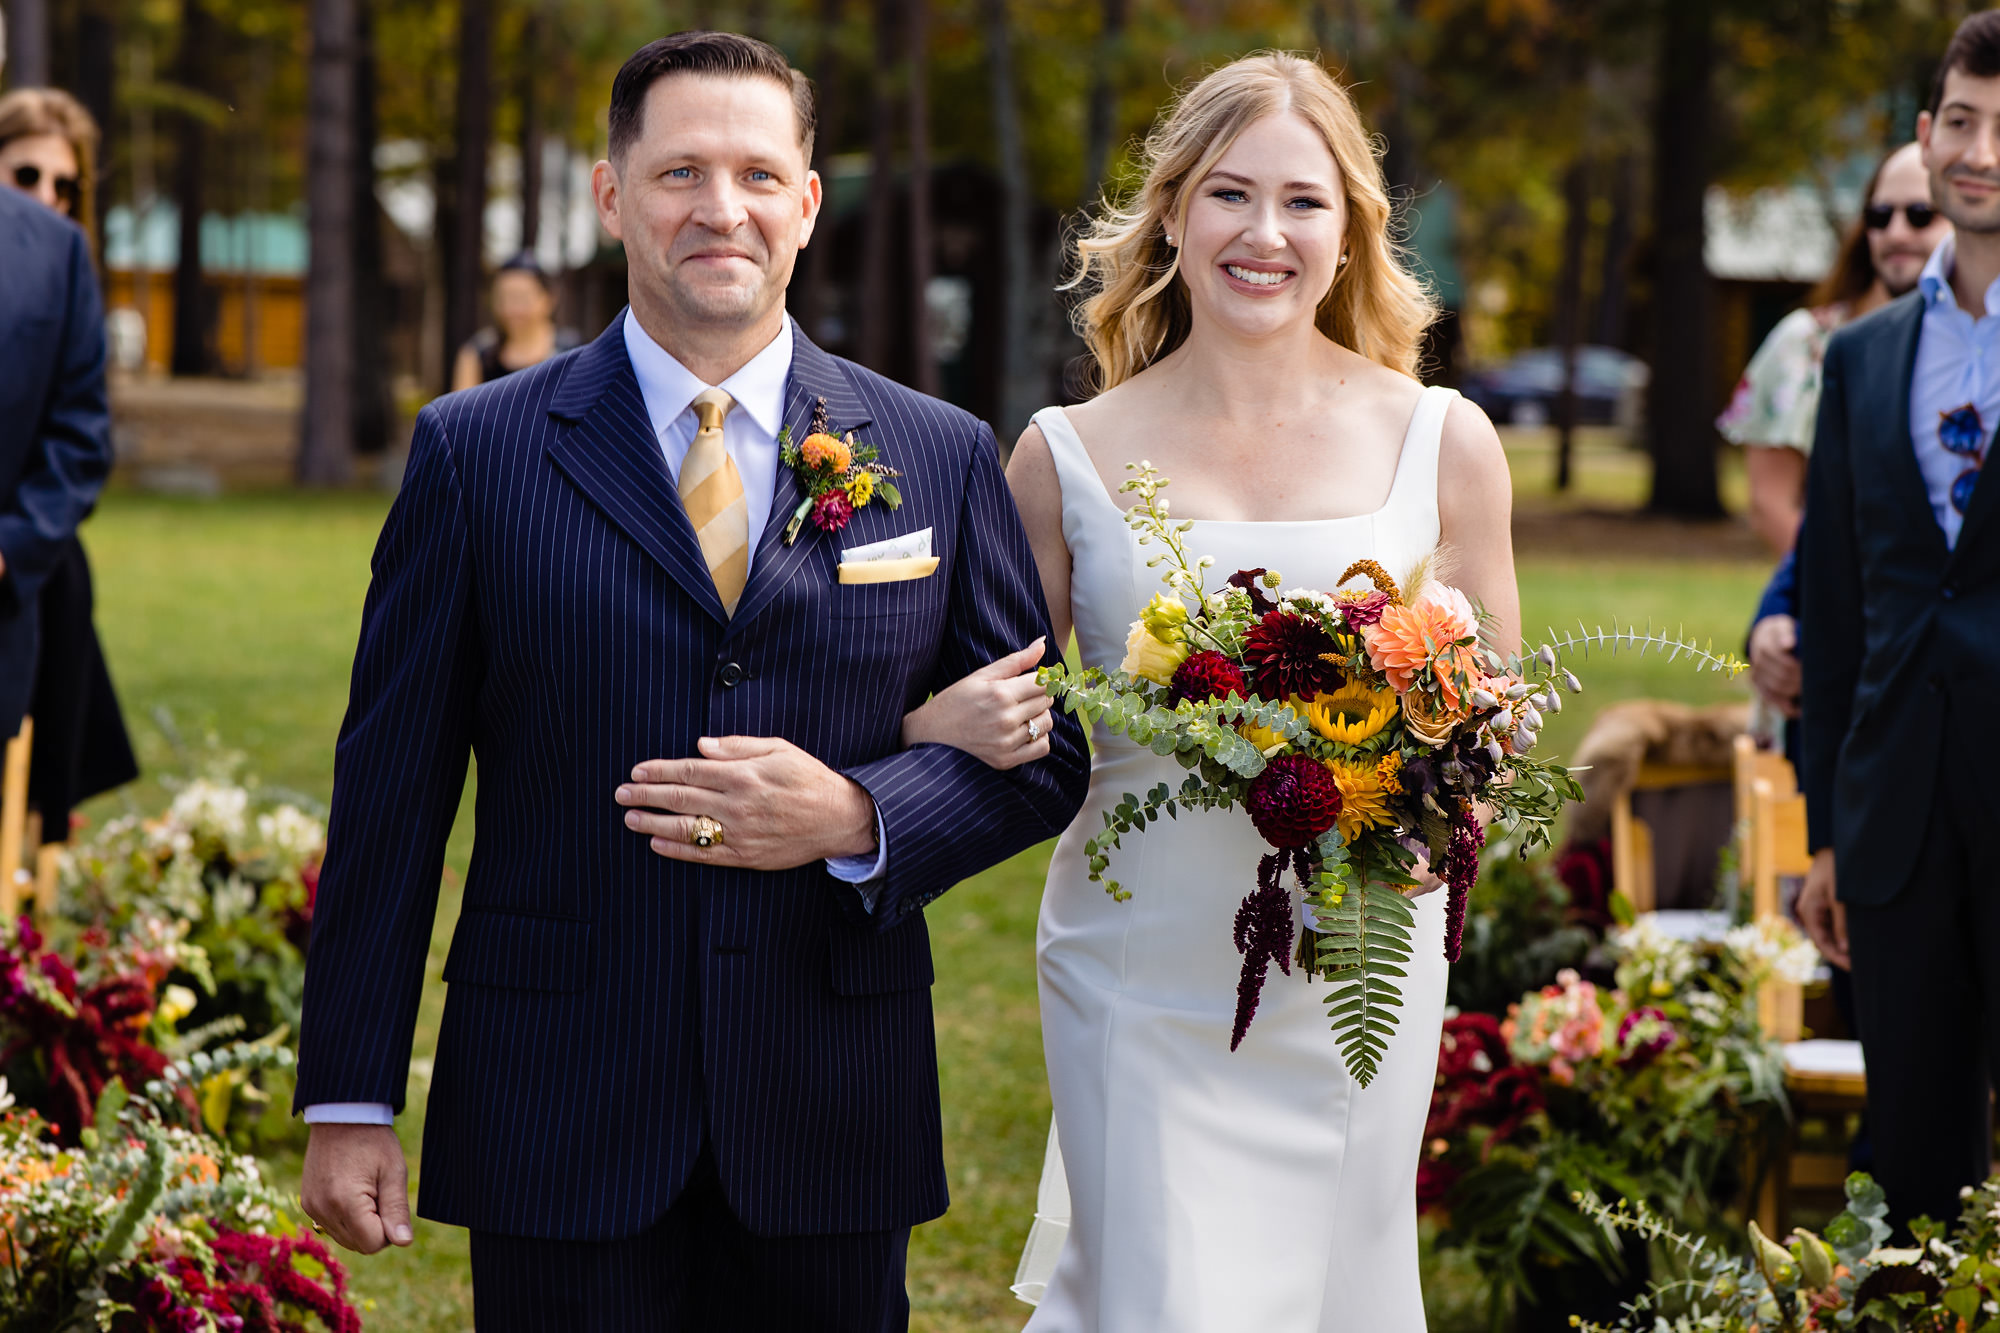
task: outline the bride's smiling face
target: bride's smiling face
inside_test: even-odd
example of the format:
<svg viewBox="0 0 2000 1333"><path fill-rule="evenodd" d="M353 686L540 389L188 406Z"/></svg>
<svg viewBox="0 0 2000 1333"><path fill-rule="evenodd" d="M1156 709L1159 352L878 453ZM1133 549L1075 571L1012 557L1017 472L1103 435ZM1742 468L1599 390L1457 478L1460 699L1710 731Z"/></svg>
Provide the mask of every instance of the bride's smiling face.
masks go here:
<svg viewBox="0 0 2000 1333"><path fill-rule="evenodd" d="M1178 237L1181 276L1187 284L1196 321L1211 320L1242 337L1267 337L1311 320L1339 273L1348 213L1340 171L1323 137L1305 118L1287 111L1252 122L1202 178L1191 182L1183 236Z"/></svg>

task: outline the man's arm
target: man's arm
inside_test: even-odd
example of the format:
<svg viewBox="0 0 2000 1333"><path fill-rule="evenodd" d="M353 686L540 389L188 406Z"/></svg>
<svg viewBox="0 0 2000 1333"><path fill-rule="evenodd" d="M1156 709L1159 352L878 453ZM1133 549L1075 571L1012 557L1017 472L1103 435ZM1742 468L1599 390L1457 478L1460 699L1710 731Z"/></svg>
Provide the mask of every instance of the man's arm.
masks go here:
<svg viewBox="0 0 2000 1333"><path fill-rule="evenodd" d="M887 866L874 898L872 920L883 929L893 926L955 883L1059 832L1076 815L1088 784L1088 756L1080 726L1073 716L1057 711L1047 758L999 772L959 748L923 744L845 772L872 796L884 826ZM981 424L969 467L953 569L952 601L932 688L941 688L1046 635L1045 665L1061 662L1061 651L1049 635L1048 613L1029 543L1005 482L992 432Z"/></svg>
<svg viewBox="0 0 2000 1333"><path fill-rule="evenodd" d="M93 508L112 466L110 423L105 381L106 346L99 290L83 232L66 226L68 250L64 258L68 299L60 324L56 370L16 492L0 513L0 577L18 600L31 599L54 564L62 547Z"/></svg>
<svg viewBox="0 0 2000 1333"><path fill-rule="evenodd" d="M318 888L306 978L295 1108L331 1103L403 1105L411 1044L448 835L462 795L469 757L472 707L482 670L473 617L469 536L459 476L438 413L431 407L419 415L403 487L378 543L336 762L327 856Z"/></svg>
<svg viewBox="0 0 2000 1333"><path fill-rule="evenodd" d="M1832 845L1834 776L1839 751L1849 731L1854 693L1863 651L1862 582L1854 531L1853 479L1845 384L1852 337L1837 334L1827 352L1814 448L1808 471L1808 493L1798 552L1802 730L1800 786L1807 799L1809 843L1815 851Z"/></svg>

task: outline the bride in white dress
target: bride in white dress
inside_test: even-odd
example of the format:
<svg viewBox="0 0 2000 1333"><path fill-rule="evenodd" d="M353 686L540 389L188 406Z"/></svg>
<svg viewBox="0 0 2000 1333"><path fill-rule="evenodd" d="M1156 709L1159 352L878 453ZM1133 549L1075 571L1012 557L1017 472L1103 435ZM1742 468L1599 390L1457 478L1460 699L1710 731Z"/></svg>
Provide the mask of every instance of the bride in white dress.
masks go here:
<svg viewBox="0 0 2000 1333"><path fill-rule="evenodd" d="M1422 334L1435 310L1389 239L1389 206L1370 138L1346 92L1310 60L1263 54L1220 68L1186 92L1147 141L1145 185L1126 209L1109 211L1079 245L1088 299L1080 312L1103 392L1080 407L1044 409L1021 437L1008 474L1038 560L1059 642L1074 629L1083 662L1117 666L1136 612L1162 585L1124 521L1119 485L1143 458L1172 479L1173 516L1194 521L1189 551L1215 557L1217 573L1268 565L1290 586L1330 589L1352 561L1372 557L1397 578L1441 543L1450 549L1453 581L1494 615L1497 647L1511 653L1518 637L1508 469L1493 427L1472 404L1413 379ZM1415 1183L1445 996L1442 893L1423 897L1400 1025L1373 1085L1363 1090L1347 1075L1324 1013L1328 984L1273 972L1242 1048L1229 1050L1240 959L1231 944L1231 920L1267 849L1241 813L1204 813L1153 824L1112 855L1131 900L1119 904L1088 879L1083 846L1121 796L1184 777L1179 765L1099 730L1089 800L1056 851L1041 909L1038 948L1041 1011L1055 1122L1037 1222L1016 1290L1038 1304L1029 1333L1397 1333L1425 1328L1417 1261Z"/></svg>

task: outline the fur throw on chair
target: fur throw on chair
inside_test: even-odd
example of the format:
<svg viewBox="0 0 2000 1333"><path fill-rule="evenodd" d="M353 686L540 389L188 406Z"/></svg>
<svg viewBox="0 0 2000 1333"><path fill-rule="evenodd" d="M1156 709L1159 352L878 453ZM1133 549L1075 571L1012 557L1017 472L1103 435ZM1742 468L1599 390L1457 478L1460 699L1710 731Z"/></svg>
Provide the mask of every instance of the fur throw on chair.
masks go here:
<svg viewBox="0 0 2000 1333"><path fill-rule="evenodd" d="M1634 790L1641 765L1731 769L1734 739L1748 728L1749 704L1743 701L1698 708L1671 701L1641 699L1609 704L1598 713L1569 766L1588 769L1576 775L1585 793L1584 803L1571 809L1568 833L1572 841L1590 841L1609 836L1613 804L1619 795Z"/></svg>

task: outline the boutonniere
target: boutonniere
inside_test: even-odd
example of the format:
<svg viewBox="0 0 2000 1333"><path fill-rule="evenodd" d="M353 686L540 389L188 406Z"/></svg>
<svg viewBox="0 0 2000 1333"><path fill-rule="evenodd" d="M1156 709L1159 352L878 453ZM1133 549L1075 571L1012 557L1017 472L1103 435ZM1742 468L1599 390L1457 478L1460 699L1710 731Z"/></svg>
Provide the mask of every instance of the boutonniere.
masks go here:
<svg viewBox="0 0 2000 1333"><path fill-rule="evenodd" d="M795 444L786 425L779 435L781 462L792 470L805 496L792 514L782 537L786 546L793 544L808 517L822 532L841 532L857 511L878 500L895 510L903 500L892 479L902 474L880 462L878 449L857 440L853 430L838 434L828 429L825 399L818 399L805 440Z"/></svg>

